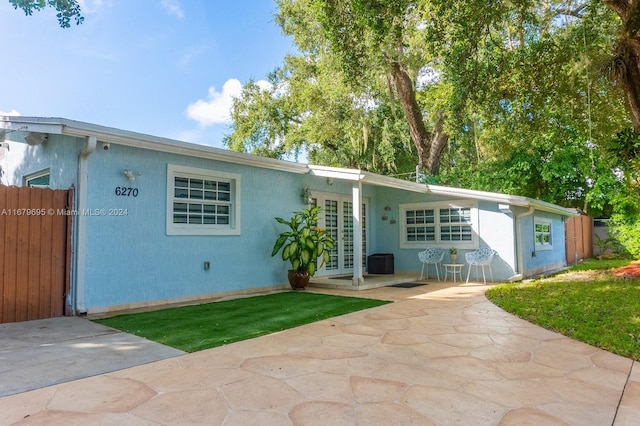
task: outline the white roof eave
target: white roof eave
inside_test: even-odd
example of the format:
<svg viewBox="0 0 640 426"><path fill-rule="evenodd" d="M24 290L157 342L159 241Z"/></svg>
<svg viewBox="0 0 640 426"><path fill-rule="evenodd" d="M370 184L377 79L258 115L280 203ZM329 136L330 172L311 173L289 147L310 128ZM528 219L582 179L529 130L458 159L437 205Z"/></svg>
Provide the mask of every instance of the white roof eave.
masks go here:
<svg viewBox="0 0 640 426"><path fill-rule="evenodd" d="M99 141L158 151L211 159L233 163L303 174L308 173L309 169L306 165L287 161L257 156L209 146L191 143L103 126L60 118L49 118L18 116L3 117L0 121L5 127L9 127L13 130L34 131L53 134L58 134L81 137L95 136Z"/></svg>
<svg viewBox="0 0 640 426"><path fill-rule="evenodd" d="M310 174L316 176L369 184L420 193L459 198L467 198L521 207L533 207L538 210L554 213L565 216L579 216L577 211L526 197L435 185L428 185L375 174L359 170L304 164L252 155L204 145L196 144L77 121L60 118L30 117L24 116L2 116L0 120L0 128L15 131L25 131L67 135L77 137L85 137L94 136L100 141L157 151L210 159L233 163L301 174Z"/></svg>

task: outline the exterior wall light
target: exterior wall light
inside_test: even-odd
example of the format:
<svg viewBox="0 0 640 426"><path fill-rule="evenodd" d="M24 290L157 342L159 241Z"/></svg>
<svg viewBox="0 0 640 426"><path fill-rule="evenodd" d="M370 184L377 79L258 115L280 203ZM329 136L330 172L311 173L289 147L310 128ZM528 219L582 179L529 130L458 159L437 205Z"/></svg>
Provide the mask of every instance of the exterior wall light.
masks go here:
<svg viewBox="0 0 640 426"><path fill-rule="evenodd" d="M302 199L302 203L305 204L309 205L313 202L313 197L310 189L309 186L304 186L300 194Z"/></svg>
<svg viewBox="0 0 640 426"><path fill-rule="evenodd" d="M138 177L142 175L142 173L138 171L131 171L127 169L126 168L123 172L125 176L129 181L133 181Z"/></svg>

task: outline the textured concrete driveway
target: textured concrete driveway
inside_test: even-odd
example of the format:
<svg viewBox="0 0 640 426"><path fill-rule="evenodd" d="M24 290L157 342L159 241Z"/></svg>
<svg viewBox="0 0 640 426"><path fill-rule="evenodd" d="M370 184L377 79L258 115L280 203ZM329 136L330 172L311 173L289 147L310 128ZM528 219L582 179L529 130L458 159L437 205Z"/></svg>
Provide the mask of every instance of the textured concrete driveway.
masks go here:
<svg viewBox="0 0 640 426"><path fill-rule="evenodd" d="M640 418L640 369L637 363L578 342L530 324L500 310L484 298L485 286L431 284L411 289L385 288L356 293L361 296L395 299L395 303L326 320L260 338L7 397L0 399L0 423L46 425L99 424L323 425L638 425Z"/></svg>
<svg viewBox="0 0 640 426"><path fill-rule="evenodd" d="M14 323L0 324L0 397L27 391L126 368L184 354L184 352L77 317L61 317L49 319ZM2 417L0 409L0 423Z"/></svg>

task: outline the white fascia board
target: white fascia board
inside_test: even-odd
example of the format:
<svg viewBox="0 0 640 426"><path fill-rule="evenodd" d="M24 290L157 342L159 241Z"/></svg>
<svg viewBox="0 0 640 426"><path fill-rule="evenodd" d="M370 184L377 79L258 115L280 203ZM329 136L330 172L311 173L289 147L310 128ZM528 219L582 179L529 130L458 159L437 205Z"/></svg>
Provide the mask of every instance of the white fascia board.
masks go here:
<svg viewBox="0 0 640 426"><path fill-rule="evenodd" d="M0 129L11 131L30 132L56 134L61 134L63 127L61 123L50 122L38 119L34 120L29 117L17 116L2 116L0 119Z"/></svg>
<svg viewBox="0 0 640 426"><path fill-rule="evenodd" d="M308 167L303 164L252 155L209 146L191 143L103 126L60 118L51 118L16 116L9 116L1 118L0 123L5 125L8 123L16 128L27 127L29 131L38 131L44 133L62 134L77 137L95 136L99 141L162 152L172 153L258 167L302 174L309 173ZM35 130L36 125L40 130Z"/></svg>
<svg viewBox="0 0 640 426"><path fill-rule="evenodd" d="M463 198L472 198L477 200L494 202L502 204L506 204L514 206L527 207L529 206L529 201L526 197L516 196L506 194L483 191L473 190L435 185L427 185L429 193L441 195L445 195Z"/></svg>
<svg viewBox="0 0 640 426"><path fill-rule="evenodd" d="M420 193L428 193L428 189L427 185L423 184L391 177L379 175L367 172L362 172L364 177L363 182L374 185L406 190L408 191Z"/></svg>
<svg viewBox="0 0 640 426"><path fill-rule="evenodd" d="M471 198L483 201L487 201L527 208L532 206L537 210L558 214L564 216L577 216L580 214L574 209L566 208L550 203L539 200L533 199L527 197L473 190L432 185L428 185L430 193L453 196L464 198Z"/></svg>
<svg viewBox="0 0 640 426"><path fill-rule="evenodd" d="M313 165L308 165L311 174L320 177L332 178L349 181L358 181L375 186L381 186L405 190L422 193L427 193L426 185L412 182L391 177L376 174L356 169L352 169Z"/></svg>
<svg viewBox="0 0 640 426"><path fill-rule="evenodd" d="M349 181L360 181L363 179L363 175L361 171L356 169L349 169L325 166L311 165L307 166L312 175L320 177L332 178Z"/></svg>
<svg viewBox="0 0 640 426"><path fill-rule="evenodd" d="M543 211L569 217L580 216L580 212L576 209L562 207L557 205L539 200L532 199L528 199L530 203L530 206L534 207L536 210Z"/></svg>

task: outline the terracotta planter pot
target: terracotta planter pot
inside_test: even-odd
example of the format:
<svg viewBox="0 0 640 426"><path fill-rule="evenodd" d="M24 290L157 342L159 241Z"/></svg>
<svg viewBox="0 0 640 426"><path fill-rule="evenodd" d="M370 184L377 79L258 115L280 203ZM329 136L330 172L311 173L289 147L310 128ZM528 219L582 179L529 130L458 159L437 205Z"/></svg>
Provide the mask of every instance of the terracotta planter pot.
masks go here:
<svg viewBox="0 0 640 426"><path fill-rule="evenodd" d="M308 284L310 279L310 275L306 272L296 272L292 270L288 270L288 278L290 285L293 290L304 290Z"/></svg>

